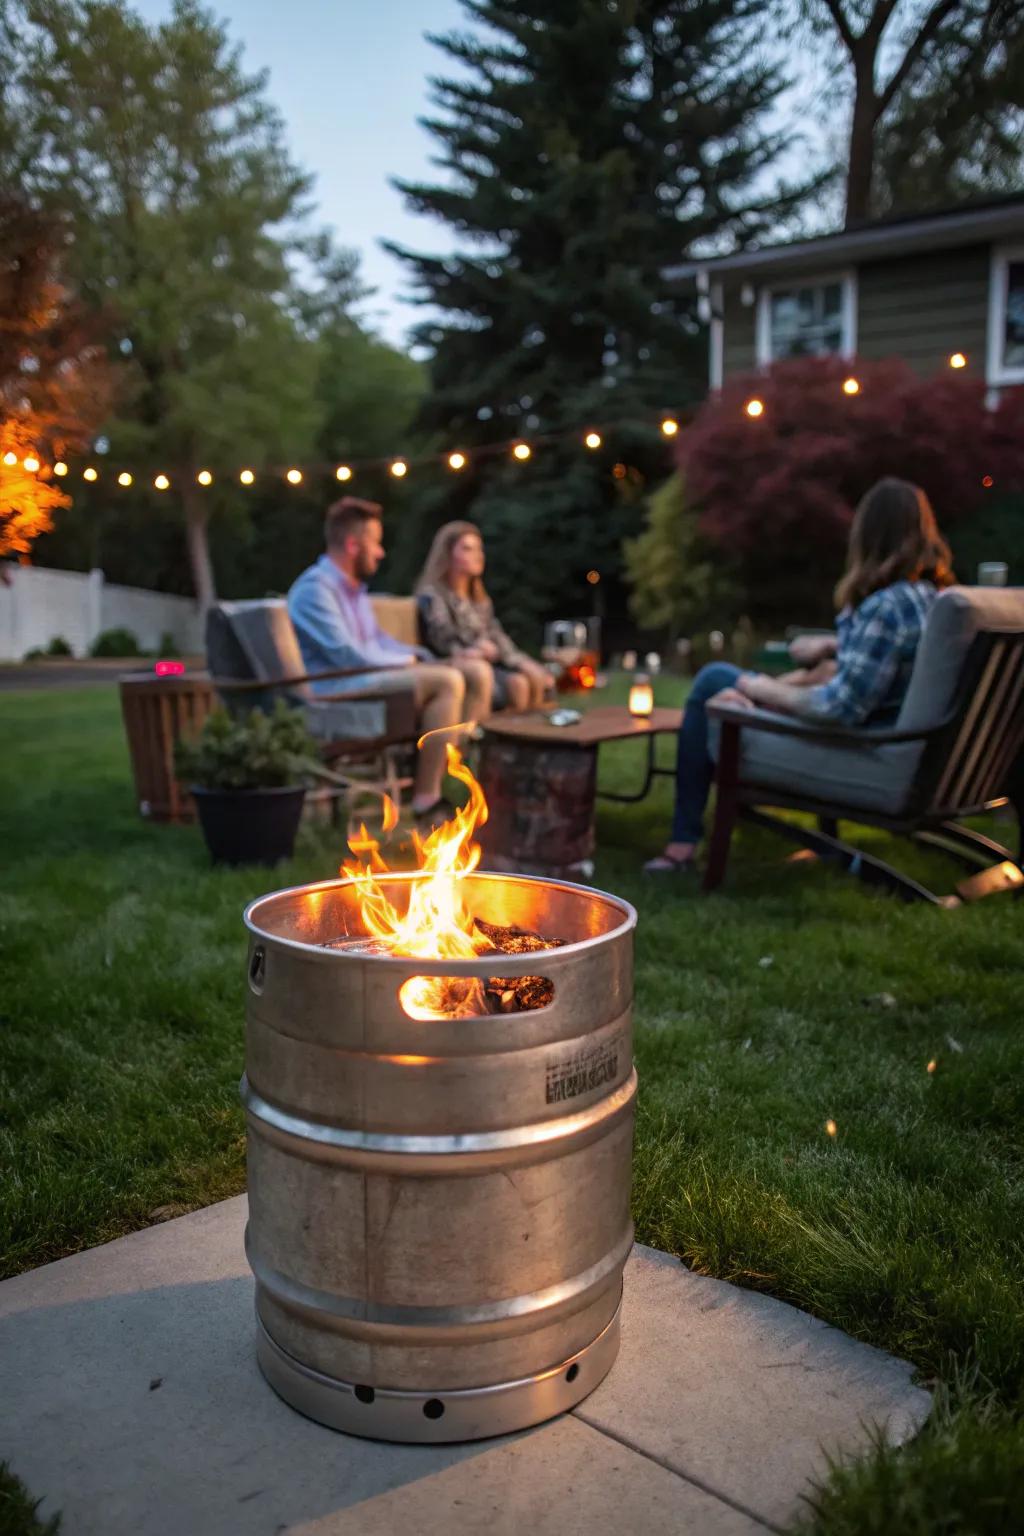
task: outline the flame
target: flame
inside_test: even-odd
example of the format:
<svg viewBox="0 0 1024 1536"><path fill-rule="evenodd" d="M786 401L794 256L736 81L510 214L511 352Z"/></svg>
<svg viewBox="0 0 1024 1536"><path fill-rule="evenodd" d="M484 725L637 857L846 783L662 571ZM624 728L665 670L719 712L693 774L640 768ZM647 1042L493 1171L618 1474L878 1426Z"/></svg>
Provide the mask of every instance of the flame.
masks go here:
<svg viewBox="0 0 1024 1536"><path fill-rule="evenodd" d="M447 744L447 772L469 790L469 802L422 840L415 830L412 836L419 876L409 882L408 908L402 913L391 902L379 877L390 870L380 851L380 844L362 824L348 845L356 860L343 862L342 871L357 885L362 919L368 933L395 955L429 959L471 959L490 948L487 940L474 930L474 919L465 902L461 881L480 865L481 850L473 835L488 817L484 793L456 747ZM403 984L399 996L404 1010L412 1018L467 1017L486 1013L483 980L476 978L413 977ZM392 800L385 795L383 827L390 832L398 822L398 812Z"/></svg>

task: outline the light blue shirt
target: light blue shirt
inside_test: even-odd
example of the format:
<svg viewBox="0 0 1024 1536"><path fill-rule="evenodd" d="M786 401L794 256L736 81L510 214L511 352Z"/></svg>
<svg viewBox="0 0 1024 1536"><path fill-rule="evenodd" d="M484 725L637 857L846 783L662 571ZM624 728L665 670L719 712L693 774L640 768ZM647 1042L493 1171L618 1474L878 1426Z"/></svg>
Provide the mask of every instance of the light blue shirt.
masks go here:
<svg viewBox="0 0 1024 1536"><path fill-rule="evenodd" d="M376 619L365 584L351 580L325 553L296 579L288 594L288 610L297 635L306 671L311 674L336 668L361 667L392 667L419 657L420 652L383 632ZM373 680L365 676L346 679L328 679L311 685L314 692L338 694L368 687Z"/></svg>

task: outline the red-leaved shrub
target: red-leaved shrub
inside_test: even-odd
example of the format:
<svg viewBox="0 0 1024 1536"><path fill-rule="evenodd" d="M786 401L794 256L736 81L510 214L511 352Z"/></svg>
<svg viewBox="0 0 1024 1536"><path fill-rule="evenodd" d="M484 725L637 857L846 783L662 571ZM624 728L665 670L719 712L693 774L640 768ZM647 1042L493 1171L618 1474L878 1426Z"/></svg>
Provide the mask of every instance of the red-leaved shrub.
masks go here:
<svg viewBox="0 0 1024 1536"><path fill-rule="evenodd" d="M705 405L680 439L679 460L693 504L700 509L700 530L736 570L752 613L768 620L822 618L828 613L828 594L842 567L847 533L857 500L881 476L897 475L921 485L930 497L941 527L951 535L998 494L1024 489L1024 390L1007 390L993 410L986 407L984 383L955 374L922 379L899 359L872 362L809 357L780 363L767 372L734 377ZM764 413L754 419L745 412L748 401L761 400ZM842 386L848 377L858 380L859 392L847 395Z"/></svg>

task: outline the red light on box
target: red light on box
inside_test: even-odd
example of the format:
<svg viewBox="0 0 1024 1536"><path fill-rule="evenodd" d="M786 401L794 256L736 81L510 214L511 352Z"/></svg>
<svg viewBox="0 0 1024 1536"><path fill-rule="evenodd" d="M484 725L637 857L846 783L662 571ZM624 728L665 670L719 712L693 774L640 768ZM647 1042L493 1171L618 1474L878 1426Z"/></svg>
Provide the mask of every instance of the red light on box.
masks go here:
<svg viewBox="0 0 1024 1536"><path fill-rule="evenodd" d="M185 663L179 660L157 660L154 665L155 674L160 677L182 676L185 671Z"/></svg>

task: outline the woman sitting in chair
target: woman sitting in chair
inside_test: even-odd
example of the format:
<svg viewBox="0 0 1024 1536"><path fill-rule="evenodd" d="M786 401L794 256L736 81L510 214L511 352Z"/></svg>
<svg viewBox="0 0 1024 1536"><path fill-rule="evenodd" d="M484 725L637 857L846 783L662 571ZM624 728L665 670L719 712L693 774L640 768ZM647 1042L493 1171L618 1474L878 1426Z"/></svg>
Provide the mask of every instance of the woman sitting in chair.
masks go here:
<svg viewBox="0 0 1024 1536"><path fill-rule="evenodd" d="M925 621L938 590L954 583L949 547L939 532L929 500L923 490L901 479L887 478L877 483L859 503L850 532L846 570L834 591L838 616L834 635L797 637L789 651L799 670L780 678L746 672L726 663L707 664L698 674L688 697L678 739L675 805L670 839L662 853L643 867L651 874L692 870L714 771L705 706L710 700L748 709L756 707L848 728L894 722L906 692Z"/></svg>
<svg viewBox="0 0 1024 1536"><path fill-rule="evenodd" d="M537 706L554 687L553 679L541 665L517 649L499 622L483 584L484 548L480 531L470 522L453 521L438 529L416 588L419 599L421 631L424 643L437 656L457 662L462 658L482 658L491 663L494 673L493 708L525 709Z"/></svg>

